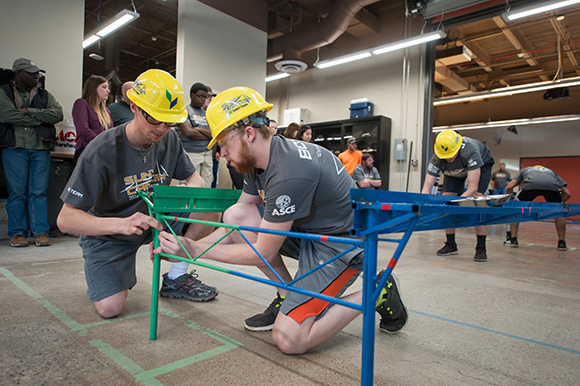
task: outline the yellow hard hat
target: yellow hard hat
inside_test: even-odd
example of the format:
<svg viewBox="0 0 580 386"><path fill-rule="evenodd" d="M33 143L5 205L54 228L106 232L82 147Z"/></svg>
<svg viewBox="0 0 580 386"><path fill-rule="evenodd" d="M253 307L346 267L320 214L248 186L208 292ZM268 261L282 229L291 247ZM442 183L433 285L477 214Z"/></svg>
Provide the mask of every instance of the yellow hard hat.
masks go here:
<svg viewBox="0 0 580 386"><path fill-rule="evenodd" d="M440 159L446 159L451 158L456 155L460 148L462 143L462 138L459 134L452 130L448 129L441 132L437 137L435 142L434 149L436 156Z"/></svg>
<svg viewBox="0 0 580 386"><path fill-rule="evenodd" d="M156 69L152 69L143 73L137 77L132 88L127 91L127 95L129 99L155 119L161 122L176 123L184 123L188 116L184 101L184 96L182 88L178 81L170 74L162 70Z"/></svg>
<svg viewBox="0 0 580 386"><path fill-rule="evenodd" d="M232 87L216 95L206 110L206 118L211 130L212 139L207 148L213 147L219 134L230 127L235 126L240 122L254 114L263 111L268 111L272 109L273 105L269 103L256 91L247 87Z"/></svg>

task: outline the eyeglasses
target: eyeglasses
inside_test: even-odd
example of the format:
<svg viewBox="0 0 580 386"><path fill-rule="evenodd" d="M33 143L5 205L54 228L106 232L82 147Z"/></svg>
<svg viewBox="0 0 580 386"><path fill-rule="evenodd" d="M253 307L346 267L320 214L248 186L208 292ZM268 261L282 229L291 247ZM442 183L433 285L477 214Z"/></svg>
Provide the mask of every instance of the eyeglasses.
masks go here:
<svg viewBox="0 0 580 386"><path fill-rule="evenodd" d="M239 129L235 128L237 129L233 129L232 132L228 134L221 139L218 139L217 142L221 147L225 147L227 141L228 141L237 134L238 134L239 130Z"/></svg>
<svg viewBox="0 0 580 386"><path fill-rule="evenodd" d="M209 96L208 95L204 96L197 94L193 94L202 100L205 100L209 98Z"/></svg>
<svg viewBox="0 0 580 386"><path fill-rule="evenodd" d="M151 124L157 126L161 125L162 123L169 127L176 127L180 124L178 123L170 123L158 121L153 118L150 114L145 111L146 110L141 109L142 114L146 121Z"/></svg>

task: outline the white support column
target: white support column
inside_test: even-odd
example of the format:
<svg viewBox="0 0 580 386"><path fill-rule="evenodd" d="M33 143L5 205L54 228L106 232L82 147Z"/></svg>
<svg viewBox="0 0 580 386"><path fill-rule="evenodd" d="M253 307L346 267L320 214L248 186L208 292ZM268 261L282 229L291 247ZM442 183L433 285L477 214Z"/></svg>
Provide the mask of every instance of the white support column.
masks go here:
<svg viewBox="0 0 580 386"><path fill-rule="evenodd" d="M192 84L196 82L204 83L216 91L221 91L234 86L244 86L251 87L265 96L266 59L267 51L267 33L260 30L212 8L195 0L179 0L177 50L176 78L182 85L187 95Z"/></svg>
<svg viewBox="0 0 580 386"><path fill-rule="evenodd" d="M71 112L74 101L81 96L82 91L83 59L82 43L84 35L84 1L72 0L31 0L27 1L13 0L2 0L0 15L0 51L2 55L0 59L0 67L12 69L13 60L23 57L33 60L38 66L46 71L46 87L55 97L62 106L65 118L71 118Z"/></svg>

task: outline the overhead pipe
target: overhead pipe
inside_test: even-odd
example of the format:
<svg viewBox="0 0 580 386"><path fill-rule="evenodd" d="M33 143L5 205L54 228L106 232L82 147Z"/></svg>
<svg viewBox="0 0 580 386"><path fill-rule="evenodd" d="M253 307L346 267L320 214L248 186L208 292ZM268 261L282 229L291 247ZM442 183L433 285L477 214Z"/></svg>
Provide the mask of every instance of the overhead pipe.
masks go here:
<svg viewBox="0 0 580 386"><path fill-rule="evenodd" d="M289 28L292 28L302 22L302 18L303 8L304 7L298 6L299 12L297 20L293 20L292 22L288 24L272 30L267 33L271 34L274 34ZM279 15L278 13L277 16Z"/></svg>
<svg viewBox="0 0 580 386"><path fill-rule="evenodd" d="M332 6L327 16L319 22L291 33L269 40L267 61L270 62L280 59L291 60L300 60L301 53L307 51L333 43L335 40L345 32L356 13L366 6L376 2L379 0L337 0Z"/></svg>

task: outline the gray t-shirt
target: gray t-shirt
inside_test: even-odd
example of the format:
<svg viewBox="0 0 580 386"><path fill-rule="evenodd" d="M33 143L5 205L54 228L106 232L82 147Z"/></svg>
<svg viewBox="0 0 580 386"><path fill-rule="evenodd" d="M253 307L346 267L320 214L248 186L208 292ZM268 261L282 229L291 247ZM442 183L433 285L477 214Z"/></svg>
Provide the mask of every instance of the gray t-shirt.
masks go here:
<svg viewBox="0 0 580 386"><path fill-rule="evenodd" d="M136 193L141 190L148 191L152 185L169 185L173 178L180 180L187 179L196 171L175 133L172 129L157 143L152 145L148 150L140 151L129 145L125 132L125 124L106 131L90 142L79 159L73 173L60 197L65 202L98 217L129 217L138 211L148 215L148 206ZM118 240L141 244L147 236L147 231L143 235L126 236L122 235L98 236L97 238L105 240ZM143 162L145 154L147 161Z"/></svg>
<svg viewBox="0 0 580 386"><path fill-rule="evenodd" d="M244 175L244 192L251 195L260 195L265 202L264 220L275 223L293 221L298 231L317 234L338 235L347 233L352 226L353 218L350 201L350 189L357 187L339 159L326 149L317 145L276 135L272 139L268 168L263 171L256 169Z"/></svg>
<svg viewBox="0 0 580 386"><path fill-rule="evenodd" d="M186 137L181 131L178 127L174 130L177 132L185 150L190 153L200 153L208 151L207 147L211 140L192 140ZM206 114L205 110L192 107L191 105L187 105L186 108L188 112L188 116L187 120L191 125L193 127L198 127L209 130L209 126L206 119Z"/></svg>
<svg viewBox="0 0 580 386"><path fill-rule="evenodd" d="M537 190L560 191L560 187L568 185L560 176L550 169L540 166L534 166L532 167L528 167L520 171L514 178L516 180L521 183L521 190Z"/></svg>
<svg viewBox="0 0 580 386"><path fill-rule="evenodd" d="M366 179L377 180L381 180L378 170L374 166L371 171L365 168L360 163L354 170L352 174L352 178L356 184L357 183ZM363 189L372 189L376 188L371 186Z"/></svg>
<svg viewBox="0 0 580 386"><path fill-rule="evenodd" d="M493 172L491 177L491 181L493 181L494 190L495 189L505 189L508 183L511 179L511 177L510 173L506 170L502 171L498 170L494 172Z"/></svg>
<svg viewBox="0 0 580 386"><path fill-rule="evenodd" d="M463 141L457 156L453 162L449 163L444 159L439 159L434 153L430 161L427 172L429 175L436 176L440 173L446 176L462 178L467 176L468 171L479 169L485 164L493 164L494 162L489 149L485 144L477 140L463 136Z"/></svg>

